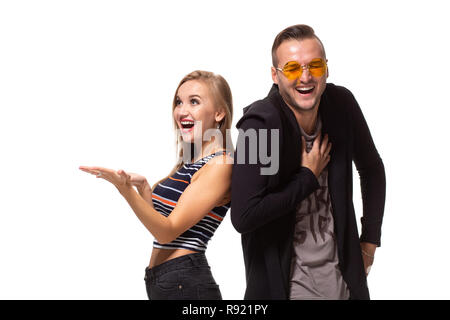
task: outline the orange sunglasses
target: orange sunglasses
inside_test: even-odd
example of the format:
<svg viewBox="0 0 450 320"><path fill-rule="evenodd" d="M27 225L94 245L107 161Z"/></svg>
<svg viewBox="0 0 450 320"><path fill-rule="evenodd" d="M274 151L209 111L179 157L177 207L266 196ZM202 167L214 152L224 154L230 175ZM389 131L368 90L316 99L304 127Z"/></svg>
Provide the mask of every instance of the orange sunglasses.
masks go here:
<svg viewBox="0 0 450 320"><path fill-rule="evenodd" d="M301 65L295 61L290 61L285 64L283 68L275 68L282 72L289 80L293 80L299 78L302 74L304 69L308 69L310 74L315 77L320 77L324 75L326 71L327 67L327 61L320 58L316 58L309 63L305 65Z"/></svg>

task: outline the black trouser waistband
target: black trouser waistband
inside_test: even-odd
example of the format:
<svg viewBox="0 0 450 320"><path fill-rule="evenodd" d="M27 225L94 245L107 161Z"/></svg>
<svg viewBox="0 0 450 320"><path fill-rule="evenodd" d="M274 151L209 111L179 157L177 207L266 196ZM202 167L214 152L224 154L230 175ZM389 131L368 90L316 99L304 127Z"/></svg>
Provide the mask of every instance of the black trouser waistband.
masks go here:
<svg viewBox="0 0 450 320"><path fill-rule="evenodd" d="M154 279L168 272L190 267L197 266L208 266L208 263L205 254L202 252L198 253L194 253L181 256L167 261L163 263L152 268L147 267L145 270L146 277L149 279Z"/></svg>

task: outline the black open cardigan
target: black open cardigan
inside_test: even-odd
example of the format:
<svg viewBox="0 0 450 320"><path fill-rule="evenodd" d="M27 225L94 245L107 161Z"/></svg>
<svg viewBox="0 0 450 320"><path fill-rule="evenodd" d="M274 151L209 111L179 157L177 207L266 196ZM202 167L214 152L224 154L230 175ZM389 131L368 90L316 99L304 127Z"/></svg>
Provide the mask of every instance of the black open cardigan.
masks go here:
<svg viewBox="0 0 450 320"><path fill-rule="evenodd" d="M241 233L247 285L244 299L289 299L289 283L296 205L319 187L317 179L309 169L301 166L301 134L295 117L292 111L284 102L279 93L278 86L274 84L266 98L255 102L243 110L244 114L237 124L237 129L279 129L280 160L278 173L271 175L260 175L260 168L270 166L261 164L259 160L256 164L238 163L238 153L244 149L248 160L249 145L242 148L245 138L240 131L234 160L232 184L231 220L237 231ZM384 166L371 137L369 129L358 104L350 91L328 82L319 106L323 134L328 133L332 145L330 162L328 166L328 183L332 206L340 269L350 291L351 299L369 299L369 294L359 242L369 242L380 246L381 229L385 199L385 175ZM353 160L360 176L363 203L362 234L359 238L352 198L352 162ZM269 134L267 150L271 150Z"/></svg>

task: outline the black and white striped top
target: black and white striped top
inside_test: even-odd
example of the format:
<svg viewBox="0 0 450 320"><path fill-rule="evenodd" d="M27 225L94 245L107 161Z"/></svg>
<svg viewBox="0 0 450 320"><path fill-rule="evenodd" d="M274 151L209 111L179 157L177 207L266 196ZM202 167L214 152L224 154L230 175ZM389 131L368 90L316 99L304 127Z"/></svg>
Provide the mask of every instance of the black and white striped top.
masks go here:
<svg viewBox="0 0 450 320"><path fill-rule="evenodd" d="M174 174L156 186L152 194L152 200L154 207L158 212L167 217L175 207L179 198L191 181L192 176L210 160L217 155L227 154L224 150L205 157L193 163L185 164ZM153 246L157 248L168 249L187 249L199 252L204 252L207 246L207 242L211 239L215 231L223 219L230 206L230 202L228 204L214 208L208 213L195 225L186 231L177 238L171 242L166 244L160 244L154 239Z"/></svg>

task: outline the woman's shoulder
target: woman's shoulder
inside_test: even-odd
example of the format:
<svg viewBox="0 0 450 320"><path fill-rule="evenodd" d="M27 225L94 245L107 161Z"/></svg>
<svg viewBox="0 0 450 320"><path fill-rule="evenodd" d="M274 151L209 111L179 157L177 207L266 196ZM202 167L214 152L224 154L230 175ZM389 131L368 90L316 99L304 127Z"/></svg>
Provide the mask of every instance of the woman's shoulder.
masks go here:
<svg viewBox="0 0 450 320"><path fill-rule="evenodd" d="M220 151L216 153L215 152L214 157L212 157L204 166L205 170L204 171L214 170L227 171L231 171L232 167L234 161L232 152L224 151Z"/></svg>
<svg viewBox="0 0 450 320"><path fill-rule="evenodd" d="M191 181L193 182L202 176L208 179L226 179L231 176L232 166L234 161L231 152L220 151L214 154L214 156L209 159L197 173L193 176Z"/></svg>
<svg viewBox="0 0 450 320"><path fill-rule="evenodd" d="M215 153L214 152L214 156L206 163L211 165L218 164L232 164L233 162L233 152L231 151L222 150Z"/></svg>

